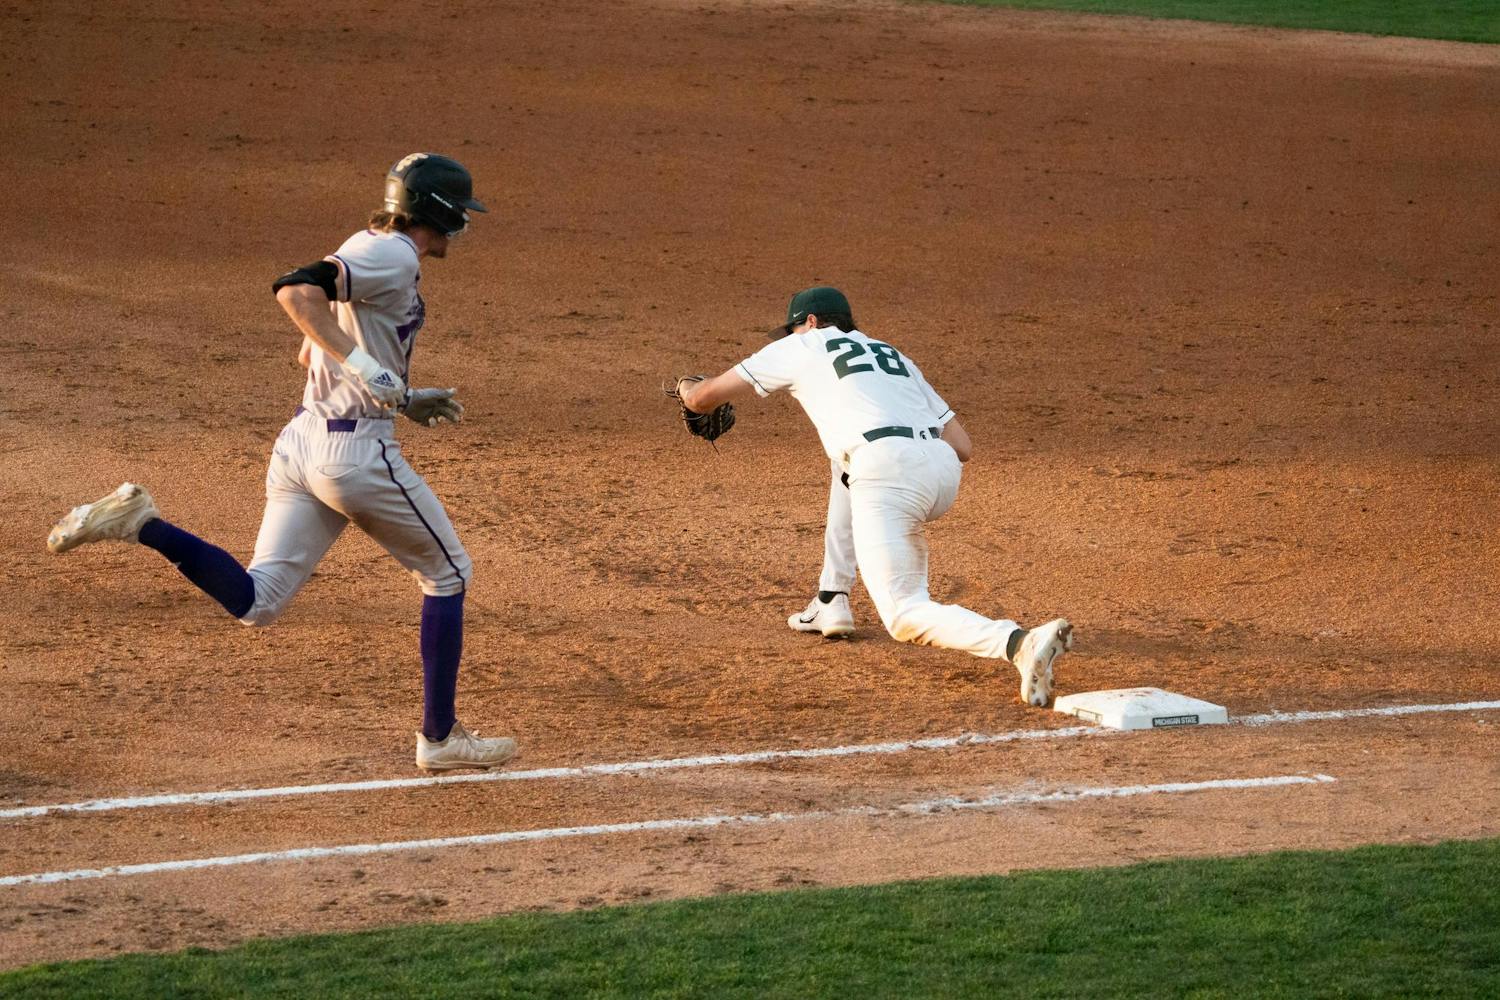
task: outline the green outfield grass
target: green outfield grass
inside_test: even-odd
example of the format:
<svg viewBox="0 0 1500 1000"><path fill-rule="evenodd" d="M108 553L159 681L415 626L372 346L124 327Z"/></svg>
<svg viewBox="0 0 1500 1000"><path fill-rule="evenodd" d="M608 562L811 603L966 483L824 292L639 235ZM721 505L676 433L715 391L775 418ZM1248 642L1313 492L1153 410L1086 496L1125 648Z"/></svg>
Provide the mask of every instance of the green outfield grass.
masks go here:
<svg viewBox="0 0 1500 1000"><path fill-rule="evenodd" d="M965 5L1135 15L1305 29L1317 29L1491 43L1500 42L1500 3L1495 0L1437 0L1427 3L1410 0L948 0Z"/></svg>
<svg viewBox="0 0 1500 1000"><path fill-rule="evenodd" d="M604 997L875 997L1335 996L1500 996L1500 840L1153 863L1115 869L1033 872L1001 877L736 896L558 914L524 914L477 923L262 941L219 953L202 951L45 966L0 974L0 995L8 998L201 997Z"/></svg>

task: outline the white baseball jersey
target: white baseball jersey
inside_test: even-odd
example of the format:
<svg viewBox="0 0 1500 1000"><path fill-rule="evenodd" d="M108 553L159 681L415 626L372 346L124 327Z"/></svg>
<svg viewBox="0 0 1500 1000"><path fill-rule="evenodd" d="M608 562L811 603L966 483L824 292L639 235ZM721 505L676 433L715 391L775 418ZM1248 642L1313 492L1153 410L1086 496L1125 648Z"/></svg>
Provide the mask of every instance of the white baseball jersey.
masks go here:
<svg viewBox="0 0 1500 1000"><path fill-rule="evenodd" d="M911 428L915 431L942 427L954 413L929 385L915 363L889 344L871 339L861 331L842 332L833 326L782 337L736 366L734 370L762 396L785 387L796 398L814 424L828 457L846 467L849 453L867 442L866 432L892 426Z"/></svg>
<svg viewBox="0 0 1500 1000"><path fill-rule="evenodd" d="M382 366L407 381L414 339L425 321L425 305L417 289L420 279L418 249L406 233L366 230L350 237L335 253L324 258L338 268L336 301L330 303L340 327ZM317 417L347 419L390 417L393 413L373 397L357 377L346 372L340 362L313 344L302 406Z"/></svg>
<svg viewBox="0 0 1500 1000"><path fill-rule="evenodd" d="M857 567L885 627L896 640L962 650L986 658L1003 658L1016 623L1008 619L989 619L966 608L933 602L928 587L928 550L923 525L942 516L955 503L961 479L961 464L954 449L934 436L955 414L928 384L915 364L893 347L857 331L845 333L830 327L780 338L734 368L762 396L786 387L810 417L835 470L830 492L824 568L818 589L848 591Z"/></svg>

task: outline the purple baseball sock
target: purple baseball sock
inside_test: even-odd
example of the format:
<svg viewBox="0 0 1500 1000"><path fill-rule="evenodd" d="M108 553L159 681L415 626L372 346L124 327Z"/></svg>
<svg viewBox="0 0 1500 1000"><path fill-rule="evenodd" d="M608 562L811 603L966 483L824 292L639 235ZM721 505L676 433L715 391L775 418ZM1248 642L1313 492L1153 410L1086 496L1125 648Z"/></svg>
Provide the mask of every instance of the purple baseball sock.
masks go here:
<svg viewBox="0 0 1500 1000"><path fill-rule="evenodd" d="M243 618L254 604L255 593L253 580L234 557L226 552L159 518L152 518L142 525L139 535L140 543L159 552L177 567L186 578L224 607L234 618Z"/></svg>
<svg viewBox="0 0 1500 1000"><path fill-rule="evenodd" d="M456 684L461 659L463 638L463 593L449 596L424 596L420 632L420 647L423 664L424 706L422 733L429 740L438 741L446 739L456 719L455 710Z"/></svg>

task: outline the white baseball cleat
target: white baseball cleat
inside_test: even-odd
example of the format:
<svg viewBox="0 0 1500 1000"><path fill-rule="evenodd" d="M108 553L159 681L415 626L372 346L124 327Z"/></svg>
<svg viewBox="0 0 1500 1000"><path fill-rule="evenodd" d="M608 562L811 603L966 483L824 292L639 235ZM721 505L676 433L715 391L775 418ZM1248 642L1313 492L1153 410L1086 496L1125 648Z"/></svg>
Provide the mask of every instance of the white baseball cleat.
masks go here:
<svg viewBox="0 0 1500 1000"><path fill-rule="evenodd" d="M1021 699L1034 706L1045 708L1054 690L1054 663L1057 657L1072 647L1072 627L1068 620L1060 618L1030 630L1022 640L1013 661L1021 675Z"/></svg>
<svg viewBox="0 0 1500 1000"><path fill-rule="evenodd" d="M442 771L463 768L487 768L504 764L517 754L517 742L510 738L481 738L467 730L456 720L446 739L436 742L430 741L419 731L416 735L416 765L424 771Z"/></svg>
<svg viewBox="0 0 1500 1000"><path fill-rule="evenodd" d="M74 508L68 515L56 523L48 537L47 546L53 553L62 553L83 544L101 541L137 542L141 526L148 520L160 515L151 495L141 486L127 482L100 500Z"/></svg>
<svg viewBox="0 0 1500 1000"><path fill-rule="evenodd" d="M854 622L848 596L840 592L827 605L815 597L804 612L788 617L788 626L796 632L820 632L824 637L833 638L848 636L854 632Z"/></svg>

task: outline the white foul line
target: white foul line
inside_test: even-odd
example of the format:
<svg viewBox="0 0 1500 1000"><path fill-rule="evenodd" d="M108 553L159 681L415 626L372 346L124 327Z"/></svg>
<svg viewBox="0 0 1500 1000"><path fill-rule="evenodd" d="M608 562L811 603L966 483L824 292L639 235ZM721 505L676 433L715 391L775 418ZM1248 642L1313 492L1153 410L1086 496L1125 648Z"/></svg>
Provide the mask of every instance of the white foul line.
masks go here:
<svg viewBox="0 0 1500 1000"><path fill-rule="evenodd" d="M1112 732L1088 725L1064 728L1016 731L991 735L977 734L907 741L802 749L775 750L517 771L488 771L442 776L204 792L162 794L129 798L104 798L73 803L18 807L0 810L0 819L28 818L60 812L90 812L178 805L203 805L262 798L423 787L445 784L588 777L790 760L881 754L897 754L917 749L934 750L966 745L1003 743L1022 740L1067 738Z"/></svg>
<svg viewBox="0 0 1500 1000"><path fill-rule="evenodd" d="M1261 788L1332 783L1337 779L1324 773L1127 786L1101 786L1043 792L1005 792L978 799L940 798L883 809L866 805L834 810L804 812L705 816L574 827L510 831L467 836L311 848L40 873L0 877L0 887L48 883L275 862L495 844L736 825L759 825L836 818L844 816L906 814L928 815L957 810L994 809L1033 804L1067 802L1101 798L1121 798L1154 794L1173 794L1212 790Z"/></svg>
<svg viewBox="0 0 1500 1000"><path fill-rule="evenodd" d="M57 813L125 810L182 805L199 806L257 799L372 791L477 782L497 782L579 778L791 760L898 754L914 750L934 750L1032 740L1066 739L1087 736L1124 735L1121 731L1090 726L1077 726L1064 728L1024 730L995 734L976 734L905 741L802 749L788 749L516 771L490 771L433 777L425 777L123 797L0 809L0 820L26 819ZM1291 713L1274 712L1230 719L1232 724L1256 726L1369 717L1500 709L1500 701L1476 701L1472 702Z"/></svg>
<svg viewBox="0 0 1500 1000"><path fill-rule="evenodd" d="M1476 701L1472 702L1424 705L1420 704L1359 709L1292 712L1274 712L1240 717L1230 720L1240 725L1254 726L1315 721L1326 721L1379 716L1398 716L1428 713L1476 711L1500 709L1500 701Z"/></svg>

